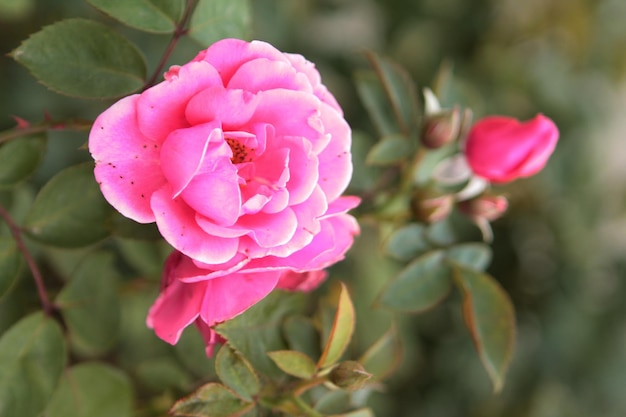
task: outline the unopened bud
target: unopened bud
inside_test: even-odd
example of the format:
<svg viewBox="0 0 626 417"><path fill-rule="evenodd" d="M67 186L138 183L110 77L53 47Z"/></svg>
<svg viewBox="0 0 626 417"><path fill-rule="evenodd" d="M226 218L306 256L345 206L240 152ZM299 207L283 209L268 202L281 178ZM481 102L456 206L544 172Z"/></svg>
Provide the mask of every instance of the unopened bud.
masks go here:
<svg viewBox="0 0 626 417"><path fill-rule="evenodd" d="M450 194L446 194L429 196L427 192L419 192L414 195L412 202L413 215L419 220L426 223L434 223L443 220L449 216L453 208L454 202L454 197Z"/></svg>
<svg viewBox="0 0 626 417"><path fill-rule="evenodd" d="M451 143L458 138L461 124L461 116L459 108L456 105L454 108L440 111L440 112L427 116L422 132L421 141L424 146L431 149L437 149Z"/></svg>
<svg viewBox="0 0 626 417"><path fill-rule="evenodd" d="M331 382L338 387L350 391L354 391L363 387L367 380L371 378L372 374L368 373L360 363L355 361L345 361L340 363L330 372L329 377L330 382Z"/></svg>
<svg viewBox="0 0 626 417"><path fill-rule="evenodd" d="M475 220L482 219L489 221L496 220L504 214L508 207L508 201L504 196L482 195L472 199L460 202L458 205L460 211L469 217Z"/></svg>

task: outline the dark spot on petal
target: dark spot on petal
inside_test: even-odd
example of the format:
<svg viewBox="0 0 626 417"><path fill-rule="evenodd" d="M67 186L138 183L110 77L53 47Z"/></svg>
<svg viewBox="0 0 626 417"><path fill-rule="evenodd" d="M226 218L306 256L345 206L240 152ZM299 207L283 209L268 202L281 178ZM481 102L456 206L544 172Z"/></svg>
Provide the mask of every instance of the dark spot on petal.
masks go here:
<svg viewBox="0 0 626 417"><path fill-rule="evenodd" d="M131 181L131 185L134 185L134 181Z"/></svg>
<svg viewBox="0 0 626 417"><path fill-rule="evenodd" d="M145 198L145 195L143 194L141 194L141 198Z"/></svg>
<svg viewBox="0 0 626 417"><path fill-rule="evenodd" d="M143 147L145 150L148 146L144 144Z"/></svg>

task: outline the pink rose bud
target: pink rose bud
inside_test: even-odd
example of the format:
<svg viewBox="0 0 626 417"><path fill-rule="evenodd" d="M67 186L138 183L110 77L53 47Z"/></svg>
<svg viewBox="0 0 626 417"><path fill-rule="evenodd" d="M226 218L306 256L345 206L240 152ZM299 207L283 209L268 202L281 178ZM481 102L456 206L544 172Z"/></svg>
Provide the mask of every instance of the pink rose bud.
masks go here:
<svg viewBox="0 0 626 417"><path fill-rule="evenodd" d="M476 174L493 182L500 183L509 182L518 178L532 176L543 168L555 148L559 135L558 129L552 120L539 113L535 118L525 122L521 122L513 118L501 116L490 116L477 121L470 130L465 145L465 152L469 165Z"/></svg>
<svg viewBox="0 0 626 417"><path fill-rule="evenodd" d="M460 211L469 217L475 220L482 219L489 221L495 220L503 215L506 211L508 207L508 200L503 196L483 195L472 199L460 202L458 205Z"/></svg>

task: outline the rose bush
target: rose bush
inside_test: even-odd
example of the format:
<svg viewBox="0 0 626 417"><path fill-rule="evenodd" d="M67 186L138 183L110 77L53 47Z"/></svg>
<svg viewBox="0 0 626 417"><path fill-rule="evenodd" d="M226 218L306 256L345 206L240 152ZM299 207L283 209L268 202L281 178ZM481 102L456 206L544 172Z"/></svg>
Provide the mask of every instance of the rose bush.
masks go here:
<svg viewBox="0 0 626 417"><path fill-rule="evenodd" d="M525 123L513 118L501 116L490 116L477 121L469 131L465 144L465 154L470 167L478 175L493 182L500 183L509 182L518 178L532 176L543 168L555 148L560 133L554 122L542 114L538 115Z"/></svg>
<svg viewBox="0 0 626 417"><path fill-rule="evenodd" d="M351 177L351 131L337 102L322 83L315 66L299 55L282 53L267 43L225 39L214 44L185 65L171 67L162 82L138 94L121 99L97 118L90 132L89 149L95 161L95 176L106 199L122 214L140 223L156 222L160 233L178 251L169 259L164 276L164 291L150 313L149 323L164 340L175 343L184 327L200 317L200 322L209 326L239 314L286 279L295 290L300 280L290 281L285 277L309 276L342 258L359 228L346 212L360 203L357 197L341 197Z"/></svg>

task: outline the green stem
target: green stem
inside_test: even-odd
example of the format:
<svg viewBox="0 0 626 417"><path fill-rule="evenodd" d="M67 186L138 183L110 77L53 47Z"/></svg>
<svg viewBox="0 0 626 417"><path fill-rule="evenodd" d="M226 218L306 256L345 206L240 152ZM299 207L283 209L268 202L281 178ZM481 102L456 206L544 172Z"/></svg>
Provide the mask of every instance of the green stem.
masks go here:
<svg viewBox="0 0 626 417"><path fill-rule="evenodd" d="M51 316L55 310L55 306L50 301L48 297L41 273L34 259L25 244L22 238L22 232L21 230L9 213L1 204L0 207L0 216L5 222L9 228L18 248L26 262L30 270L36 285L39 297L45 314Z"/></svg>
<svg viewBox="0 0 626 417"><path fill-rule="evenodd" d="M17 138L45 132L52 130L62 130L89 131L93 123L92 121L80 119L67 119L65 120L46 120L40 123L24 127L17 127L1 132L0 133L0 144Z"/></svg>

